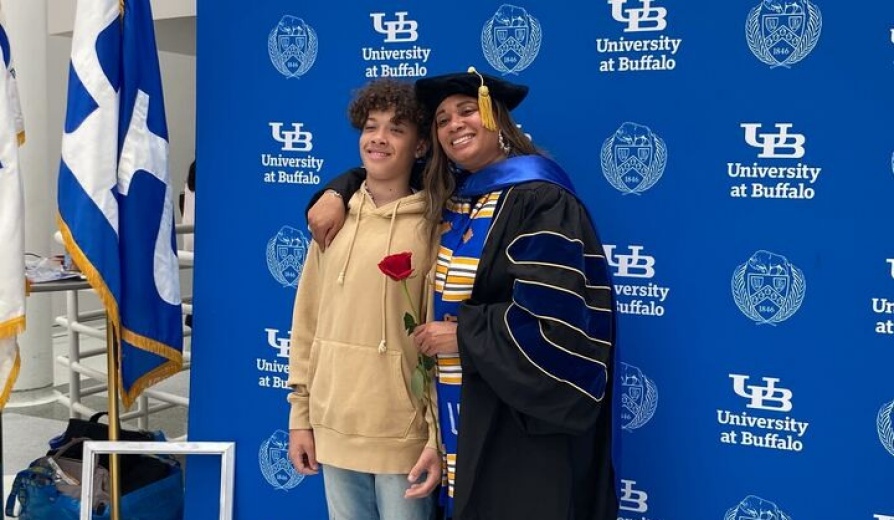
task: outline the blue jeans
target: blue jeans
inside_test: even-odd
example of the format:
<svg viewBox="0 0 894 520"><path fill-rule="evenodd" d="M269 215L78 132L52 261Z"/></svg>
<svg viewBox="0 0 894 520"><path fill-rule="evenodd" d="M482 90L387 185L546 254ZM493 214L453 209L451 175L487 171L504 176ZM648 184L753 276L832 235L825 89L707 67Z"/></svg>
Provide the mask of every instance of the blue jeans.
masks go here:
<svg viewBox="0 0 894 520"><path fill-rule="evenodd" d="M434 520L435 498L434 493L422 499L406 499L403 494L409 486L406 474L374 474L358 472L325 465L323 469L324 485L330 520Z"/></svg>

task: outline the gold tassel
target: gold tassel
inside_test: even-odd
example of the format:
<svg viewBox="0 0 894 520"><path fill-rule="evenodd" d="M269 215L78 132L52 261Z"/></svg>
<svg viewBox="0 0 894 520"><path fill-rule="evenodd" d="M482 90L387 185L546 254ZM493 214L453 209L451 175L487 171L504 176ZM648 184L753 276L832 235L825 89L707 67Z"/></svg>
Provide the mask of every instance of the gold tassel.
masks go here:
<svg viewBox="0 0 894 520"><path fill-rule="evenodd" d="M481 81L481 84L478 89L478 100L480 116L484 127L492 131L497 131L497 126L488 87L484 83L484 77L473 67L469 67L468 72L478 75Z"/></svg>

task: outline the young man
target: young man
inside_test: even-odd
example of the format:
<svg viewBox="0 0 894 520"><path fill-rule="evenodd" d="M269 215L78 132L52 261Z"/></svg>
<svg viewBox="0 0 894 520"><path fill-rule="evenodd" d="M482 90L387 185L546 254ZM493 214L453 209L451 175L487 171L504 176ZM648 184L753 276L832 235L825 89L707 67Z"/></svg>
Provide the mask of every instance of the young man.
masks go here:
<svg viewBox="0 0 894 520"><path fill-rule="evenodd" d="M300 474L315 474L321 462L331 520L430 520L435 509L432 491L441 479L441 458L432 400L411 391L411 379L420 357L404 327L404 314L421 315L429 288L425 277L434 259L432 244L433 223L426 219L427 194L410 188L409 181L413 165L428 152L424 111L416 102L412 85L381 78L370 83L360 90L348 109L352 125L360 131L359 150L366 173L366 183L351 197L346 232L335 238L324 252L313 243L303 270L294 307L290 355L290 459ZM401 282L392 281L377 266L388 255L409 252L414 275Z"/></svg>

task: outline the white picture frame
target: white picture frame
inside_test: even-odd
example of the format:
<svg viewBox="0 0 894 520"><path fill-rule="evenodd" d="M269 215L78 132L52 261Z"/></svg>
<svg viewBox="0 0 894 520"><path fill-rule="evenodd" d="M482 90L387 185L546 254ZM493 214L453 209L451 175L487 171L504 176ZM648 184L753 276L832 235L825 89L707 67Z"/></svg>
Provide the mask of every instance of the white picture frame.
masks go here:
<svg viewBox="0 0 894 520"><path fill-rule="evenodd" d="M125 441L84 441L83 446L83 454L80 520L92 520L92 506L94 466L97 454L137 454L152 455L157 454L180 455L217 455L221 457L221 473L219 507L220 511L219 520L233 520L233 497L235 473L235 442L153 442Z"/></svg>

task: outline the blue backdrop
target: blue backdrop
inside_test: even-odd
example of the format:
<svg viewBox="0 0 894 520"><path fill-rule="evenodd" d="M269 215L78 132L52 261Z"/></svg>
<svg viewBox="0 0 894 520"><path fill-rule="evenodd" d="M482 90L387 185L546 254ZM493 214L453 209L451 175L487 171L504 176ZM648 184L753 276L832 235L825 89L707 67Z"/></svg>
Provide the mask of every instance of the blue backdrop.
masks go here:
<svg viewBox="0 0 894 520"><path fill-rule="evenodd" d="M622 519L819 519L894 520L894 433L893 426L894 242L890 237L894 141L891 131L894 64L894 4L795 0L613 0L581 3L532 0L523 3L354 1L302 2L198 0L198 194L195 284L195 319L189 439L237 442L236 518L326 519L321 477L300 478L288 465L286 379L291 308L309 238L303 213L308 196L340 172L358 164L357 136L344 115L353 90L372 77L395 76L409 79L475 67L532 86L528 100L513 113L525 132L565 166L597 221L614 273L620 323L619 409L622 424L619 475ZM187 518L216 518L216 470L212 461L189 461Z"/></svg>

